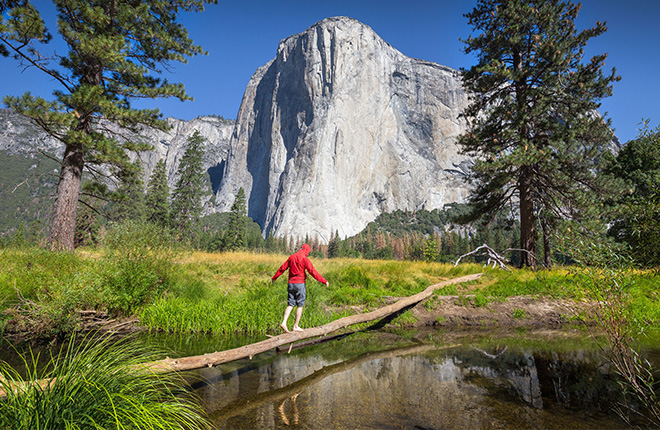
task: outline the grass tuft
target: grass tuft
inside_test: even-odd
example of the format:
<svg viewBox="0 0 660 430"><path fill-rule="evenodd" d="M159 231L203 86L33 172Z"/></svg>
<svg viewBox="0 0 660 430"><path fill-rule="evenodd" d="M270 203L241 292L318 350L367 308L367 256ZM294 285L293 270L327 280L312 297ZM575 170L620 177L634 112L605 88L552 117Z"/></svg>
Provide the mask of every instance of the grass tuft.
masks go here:
<svg viewBox="0 0 660 430"><path fill-rule="evenodd" d="M0 409L0 429L103 429L113 428L132 429L201 429L210 427L198 402L185 391L186 384L181 375L176 373L158 374L139 368L138 364L161 358L159 354L127 339L116 342L107 337L89 338L78 341L74 340L53 356L45 367L37 366L39 357L32 354L21 356L28 374L24 377L4 363L0 363L0 386L8 393ZM35 384L36 380L50 380L51 384Z"/></svg>

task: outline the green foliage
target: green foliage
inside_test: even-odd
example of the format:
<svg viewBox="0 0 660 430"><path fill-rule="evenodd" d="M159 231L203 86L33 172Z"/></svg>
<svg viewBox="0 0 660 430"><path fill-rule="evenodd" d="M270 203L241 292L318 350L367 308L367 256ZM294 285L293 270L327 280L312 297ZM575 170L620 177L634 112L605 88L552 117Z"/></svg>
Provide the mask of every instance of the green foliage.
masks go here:
<svg viewBox="0 0 660 430"><path fill-rule="evenodd" d="M615 208L615 219L608 233L619 241L629 245L636 261L646 267L660 266L660 198L660 127L654 130L649 130L647 121L638 138L627 143L610 163L607 169L607 173L625 182L628 192L613 201Z"/></svg>
<svg viewBox="0 0 660 430"><path fill-rule="evenodd" d="M169 213L170 209L169 196L169 188L167 180L167 175L165 162L162 158L156 164L153 170L148 183L145 199L146 207L146 220L164 227L168 225L169 221Z"/></svg>
<svg viewBox="0 0 660 430"><path fill-rule="evenodd" d="M140 313L140 321L148 327L176 332L205 332L221 334L243 333L252 334L263 334L279 330L283 310L286 306L286 286L281 284L272 285L266 281L255 281L244 284L242 288L229 294L214 294L201 299L189 297L165 296L146 307ZM316 326L325 324L344 315L325 311L320 306L319 293L319 287L310 282L307 286L307 299L301 325L306 326Z"/></svg>
<svg viewBox="0 0 660 430"><path fill-rule="evenodd" d="M528 312L523 309L517 308L513 310L512 314L512 318L515 319L526 319L529 317Z"/></svg>
<svg viewBox="0 0 660 430"><path fill-rule="evenodd" d="M141 306L158 297L167 287L172 269L172 262L177 253L174 243L169 231L155 224L129 220L122 223L113 225L106 235L103 240L104 250L104 281L103 285L107 299L107 306L110 311L116 314L131 315Z"/></svg>
<svg viewBox="0 0 660 430"><path fill-rule="evenodd" d="M182 376L174 372L159 374L141 368L140 364L162 358L162 353L139 346L129 338L118 342L106 336L86 339L73 339L43 366L37 354L21 355L26 373L25 377L5 363L0 363L0 385L8 395L3 401L0 410L0 428L7 429L106 429L112 428L133 429L201 429L210 427L198 400L192 397ZM43 387L35 382L42 379L53 381ZM17 385L21 387L18 391L14 389Z"/></svg>
<svg viewBox="0 0 660 430"><path fill-rule="evenodd" d="M332 236L328 248L328 255L333 257L359 257L370 259L422 260L447 262L454 261L460 256L485 243L499 250L517 246L515 242L517 228L517 224L501 213L488 222L474 223L466 228L456 228L455 222L467 212L467 205L451 204L440 210L427 211L421 210L410 212L397 210L391 213L382 213L361 232L350 238L340 241L338 232ZM429 240L435 242L437 246L434 257L433 247L428 247ZM481 261L482 259L469 257L470 261Z"/></svg>
<svg viewBox="0 0 660 430"><path fill-rule="evenodd" d="M177 181L171 197L171 226L185 238L195 237L198 220L202 211L201 199L205 191L205 186L203 166L204 144L205 138L196 130L193 135L189 137L185 152L179 164Z"/></svg>
<svg viewBox="0 0 660 430"><path fill-rule="evenodd" d="M650 362L641 358L635 347L635 340L646 333L652 327L657 327L657 318L660 314L657 297L657 279L653 279L650 285L646 285L646 277L641 277L632 271L632 261L629 256L619 253L618 249L605 242L595 242L587 240L577 240L570 237L565 239L569 245L567 251L577 263L575 270L575 282L585 289L594 305L587 315L603 334L607 345L603 347L605 355L617 373L626 401L616 408L617 413L630 424L631 414L643 418L650 427L657 427L660 423L660 398L654 369ZM649 306L649 295L654 305ZM640 406L633 406L636 402Z"/></svg>
<svg viewBox="0 0 660 430"><path fill-rule="evenodd" d="M438 243L434 239L430 238L424 243L423 249L424 259L427 261L435 261L438 257Z"/></svg>
<svg viewBox="0 0 660 430"><path fill-rule="evenodd" d="M107 213L108 218L114 221L133 220L139 221L144 220L146 213L146 208L144 192L144 184L142 178L142 168L138 160L134 163L129 163L117 174L119 181L119 185L115 191L108 194L113 203L111 204Z"/></svg>
<svg viewBox="0 0 660 430"><path fill-rule="evenodd" d="M75 309L92 308L104 300L98 288L100 277L94 270L91 262L69 253L47 251L37 247L26 247L17 249L4 249L0 254L3 265L0 269L0 304L10 309L0 314L1 325L11 324L13 330L30 333L35 336L55 336L79 329L81 324L80 316Z"/></svg>
<svg viewBox="0 0 660 430"><path fill-rule="evenodd" d="M238 191L232 205L229 218L223 239L223 250L232 251L243 249L246 245L247 221L246 199L244 190L241 186Z"/></svg>
<svg viewBox="0 0 660 430"><path fill-rule="evenodd" d="M20 97L5 96L4 103L16 112L30 118L50 135L62 142L65 148L56 200L50 230L50 240L54 248L73 250L75 215L83 169L88 168L100 172L95 166L109 165L114 173L130 168L129 152L139 152L151 147L137 139L127 139L116 136L105 124L111 123L136 131L142 125L163 129L168 127L157 109L133 109L130 103L131 99L170 97L186 100L190 99L181 85L158 77L174 61L185 62L187 57L203 53L201 47L192 43L184 26L177 21L179 13L201 11L206 0L169 1L153 3L108 2L104 1L61 0L56 2L59 34L66 46L66 55L40 52L40 44L49 40L50 36L38 11L34 6L20 2L2 3L7 12L0 15L0 53L13 53L22 66L34 66L57 85L53 100L32 96L29 92Z"/></svg>
<svg viewBox="0 0 660 430"><path fill-rule="evenodd" d="M94 208L83 201L77 212L76 219L76 227L74 239L74 244L76 248L80 246L94 245L98 242L98 238L101 225L98 214Z"/></svg>
<svg viewBox="0 0 660 430"><path fill-rule="evenodd" d="M476 186L470 198L472 209L467 219L473 219L498 212L514 201L518 200L521 229L520 247L534 254L536 219L539 215L547 240L556 221L562 217L579 217L583 194L595 191L604 192L604 185L595 174L599 156L613 137L606 120L592 113L599 107L599 100L612 94L611 84L620 79L613 70L607 77L601 73L607 54L594 56L587 64L583 63L584 49L588 40L606 31L604 24L598 22L595 27L578 32L574 25L580 7L565 1L479 0L473 11L465 15L476 34L465 40L465 52L476 54L477 64L467 70L462 70L464 84L471 96L471 103L464 114L468 122L468 132L458 140L464 152L475 157L470 180ZM528 253L522 253L521 264L536 265Z"/></svg>
<svg viewBox="0 0 660 430"><path fill-rule="evenodd" d="M198 248L212 252L225 251L225 244L224 239L232 216L231 213L214 213L202 217L199 221L199 235ZM268 252L274 252L278 251L278 244L283 239L275 239L271 233L265 241L261 235L261 227L249 217L245 217L245 248L255 251L259 251L264 250Z"/></svg>

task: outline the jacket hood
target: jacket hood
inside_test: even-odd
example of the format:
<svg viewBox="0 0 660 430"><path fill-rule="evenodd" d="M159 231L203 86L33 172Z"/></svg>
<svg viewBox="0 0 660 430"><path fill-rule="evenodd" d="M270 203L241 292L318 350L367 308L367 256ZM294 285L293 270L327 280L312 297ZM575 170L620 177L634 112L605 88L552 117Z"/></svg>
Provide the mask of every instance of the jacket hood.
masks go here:
<svg viewBox="0 0 660 430"><path fill-rule="evenodd" d="M307 244L306 243L302 245L302 247L300 251L306 256L308 256L311 251L311 247Z"/></svg>

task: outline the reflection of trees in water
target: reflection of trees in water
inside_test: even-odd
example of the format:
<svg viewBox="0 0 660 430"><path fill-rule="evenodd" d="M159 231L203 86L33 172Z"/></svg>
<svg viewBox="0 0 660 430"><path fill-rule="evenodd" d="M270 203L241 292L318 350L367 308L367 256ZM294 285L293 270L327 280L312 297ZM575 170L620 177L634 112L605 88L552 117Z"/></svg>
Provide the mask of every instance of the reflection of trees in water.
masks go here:
<svg viewBox="0 0 660 430"><path fill-rule="evenodd" d="M230 427L252 426L273 428L295 424L320 426L354 421L359 427L361 420L372 419L384 424L397 419L404 423L433 427L447 425L477 427L491 420L501 424L517 423L546 427L548 413L542 412L558 404L573 409L605 410L618 389L596 358L596 354L514 351L502 347L485 350L461 348L448 351L429 345L415 345L410 347L363 354L345 361L331 363L317 355L284 355L251 371L238 369L218 376L218 369L207 369L216 373L216 381L199 392L209 405L209 411L214 421ZM332 417L327 416L329 410L337 410ZM373 425L375 421L362 421L364 425ZM520 402L534 407L525 410ZM413 423L408 423L405 419L418 419Z"/></svg>
<svg viewBox="0 0 660 430"><path fill-rule="evenodd" d="M473 372L489 379L496 386L499 380L508 387L510 392L526 403L536 408L542 408L554 404L558 404L573 410L583 410L594 409L602 411L608 411L612 402L617 400L619 390L608 367L596 353L588 354L583 351L569 352L512 352L501 349L497 354L497 348L493 351L485 351L474 348L473 352L461 355L460 359Z"/></svg>

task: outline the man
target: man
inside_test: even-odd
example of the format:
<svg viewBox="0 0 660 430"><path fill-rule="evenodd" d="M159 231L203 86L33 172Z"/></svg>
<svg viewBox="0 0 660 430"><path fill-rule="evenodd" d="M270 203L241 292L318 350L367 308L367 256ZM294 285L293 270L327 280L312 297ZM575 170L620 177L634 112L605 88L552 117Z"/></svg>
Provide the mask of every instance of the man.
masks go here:
<svg viewBox="0 0 660 430"><path fill-rule="evenodd" d="M287 322L293 308L297 306L296 310L293 331L302 331L299 324L301 318L306 297L306 290L305 286L306 272L309 272L316 280L329 286L329 282L324 279L314 268L308 257L307 257L311 250L309 244L303 244L302 248L287 259L272 278L270 283L274 283L276 279L288 269L289 270L287 307L285 310L281 327L286 333L290 332L287 326Z"/></svg>

